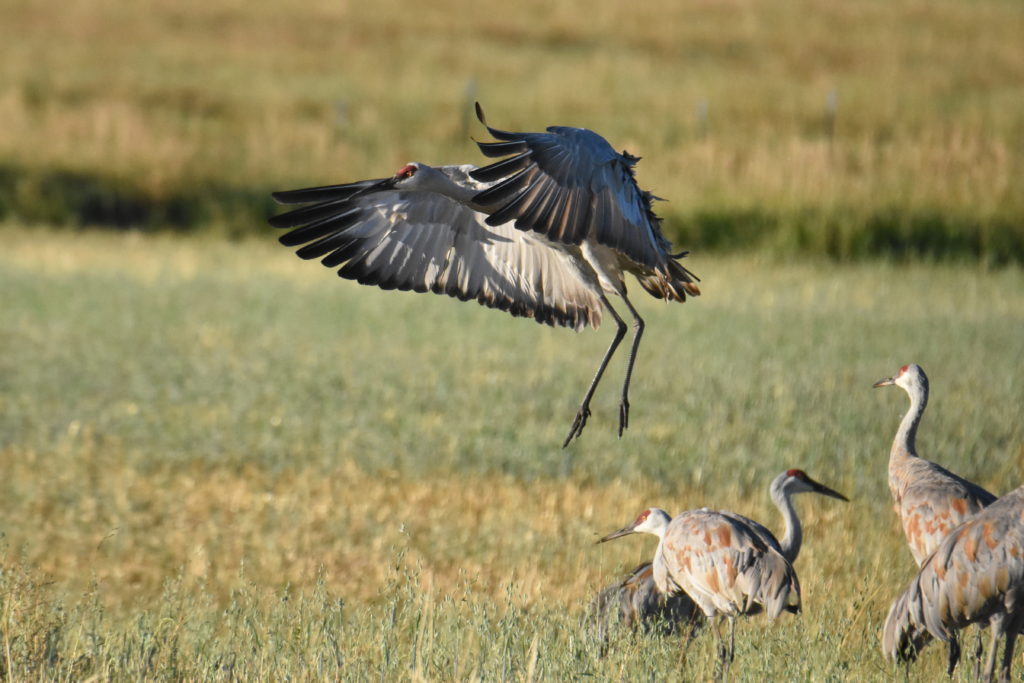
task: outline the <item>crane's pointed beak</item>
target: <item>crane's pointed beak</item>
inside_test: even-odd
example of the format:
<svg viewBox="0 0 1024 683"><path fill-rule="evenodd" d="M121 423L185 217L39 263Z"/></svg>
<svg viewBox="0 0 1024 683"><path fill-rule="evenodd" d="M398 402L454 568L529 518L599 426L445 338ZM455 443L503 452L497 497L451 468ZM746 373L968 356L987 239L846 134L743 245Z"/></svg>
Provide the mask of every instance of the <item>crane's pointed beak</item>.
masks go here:
<svg viewBox="0 0 1024 683"><path fill-rule="evenodd" d="M886 386L890 386L895 384L895 377L890 377L881 379L876 382L872 385L873 388L877 388Z"/></svg>
<svg viewBox="0 0 1024 683"><path fill-rule="evenodd" d="M849 499L844 495L808 477L807 480L815 492L820 494L838 499L849 503Z"/></svg>
<svg viewBox="0 0 1024 683"><path fill-rule="evenodd" d="M635 533L633 524L604 536L595 543L599 544L617 538L634 533Z"/></svg>

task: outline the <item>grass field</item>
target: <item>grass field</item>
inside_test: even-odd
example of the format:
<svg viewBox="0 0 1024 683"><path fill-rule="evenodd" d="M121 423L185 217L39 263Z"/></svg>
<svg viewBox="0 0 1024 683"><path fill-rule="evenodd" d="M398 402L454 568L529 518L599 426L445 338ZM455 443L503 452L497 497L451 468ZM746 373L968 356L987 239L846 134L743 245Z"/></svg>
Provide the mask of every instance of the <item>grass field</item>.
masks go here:
<svg viewBox="0 0 1024 683"><path fill-rule="evenodd" d="M669 233L687 247L749 247L846 259L879 253L1024 263L1024 194L1019 190L1024 142L1024 5L1013 0L861 0L799 0L785 3L652 0L640 6L617 3L523 1L513 11L495 3L445 0L408 7L406 3L312 0L297 5L266 0L71 1L56 12L45 2L10 0L0 7L0 219L75 225L161 226L246 233L261 230L272 189L385 176L412 159L438 164L481 160L469 137L484 134L470 118L473 98L481 101L498 127L533 130L553 123L591 127L644 159L638 170L642 183L670 202L659 205Z"/></svg>
<svg viewBox="0 0 1024 683"><path fill-rule="evenodd" d="M636 370L631 427L621 441L614 437L618 364L613 366L582 439L563 452L558 446L611 331L558 331L441 297L388 293L347 283L275 245L272 234L233 243L210 237L75 232L2 227L0 353L0 668L11 678L215 678L618 679L711 678L715 667L710 633L701 634L682 655L675 638L615 638L607 652L578 622L594 592L653 552L653 540L636 537L597 547L593 542L653 503L673 511L709 505L746 513L777 529L780 520L767 499L766 484L780 469L797 466L849 496L852 502L798 500L806 525L806 546L796 565L804 587L805 613L769 627L761 618L741 624L733 673L741 679L882 680L897 675L878 653L879 633L889 602L914 571L891 510L885 470L888 447L907 400L899 390L871 390L872 382L915 360L930 373L933 395L918 441L923 454L1002 494L1024 479L1024 271L961 266L779 262L748 256L692 256L706 295L680 306L637 299L649 324ZM913 680L935 680L943 671L944 653L934 646L912 672Z"/></svg>

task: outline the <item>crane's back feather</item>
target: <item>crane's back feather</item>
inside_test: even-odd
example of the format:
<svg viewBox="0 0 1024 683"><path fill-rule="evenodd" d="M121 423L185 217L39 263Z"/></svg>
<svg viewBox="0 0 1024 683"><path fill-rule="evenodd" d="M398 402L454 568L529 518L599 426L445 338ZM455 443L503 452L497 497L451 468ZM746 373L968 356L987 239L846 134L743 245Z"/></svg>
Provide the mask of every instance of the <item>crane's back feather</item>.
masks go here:
<svg viewBox="0 0 1024 683"><path fill-rule="evenodd" d="M693 598L709 618L718 614L733 615L751 613L761 606L771 620L775 618L787 607L791 594L799 606L800 588L796 573L788 561L774 548L763 541L759 534L737 517L706 509L683 512L674 518L666 531L663 543L663 557L669 574L683 590Z"/></svg>
<svg viewBox="0 0 1024 683"><path fill-rule="evenodd" d="M1024 487L1020 487L984 509L954 529L925 560L915 578L893 604L883 632L883 652L891 658L903 658L910 644L923 643L922 631L946 643L955 638L955 631L972 623L985 621L1002 614L1020 615L1024 609Z"/></svg>

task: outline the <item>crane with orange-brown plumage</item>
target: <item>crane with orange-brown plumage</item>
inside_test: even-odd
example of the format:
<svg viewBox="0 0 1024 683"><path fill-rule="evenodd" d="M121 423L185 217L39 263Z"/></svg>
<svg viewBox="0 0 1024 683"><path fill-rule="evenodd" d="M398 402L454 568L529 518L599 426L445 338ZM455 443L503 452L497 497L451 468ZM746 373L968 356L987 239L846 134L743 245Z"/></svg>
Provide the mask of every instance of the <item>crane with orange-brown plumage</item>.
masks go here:
<svg viewBox="0 0 1024 683"><path fill-rule="evenodd" d="M293 229L279 239L285 246L300 246L296 254L305 259L319 259L342 277L382 288L446 294L549 324L577 329L599 326L604 310L610 314L618 327L581 402L562 447L581 435L590 414L590 402L606 367L626 333L628 325L610 304L607 294L618 295L632 315L634 331L619 403L619 437L628 425L630 379L645 323L626 295L625 273L632 273L647 292L660 299L681 302L700 293L695 276L678 262L687 252L673 253L652 207L654 195L637 187L633 169L638 157L615 151L604 138L587 129L553 126L544 133L516 133L486 127L498 141L477 143L485 156L503 159L481 168L471 165L433 167L420 163L407 163L390 178L274 193L280 203L309 205L271 218L271 226ZM487 126L478 104L477 117Z"/></svg>
<svg viewBox="0 0 1024 683"><path fill-rule="evenodd" d="M916 446L917 431L929 398L929 384L927 376L918 364L909 364L901 367L897 375L877 381L873 387L898 386L909 395L910 405L899 426L891 447L888 468L888 481L896 512L915 561L919 567L934 551L950 531L996 500L992 493L936 464L918 456ZM904 639L918 649L931 639L928 631L908 623ZM905 620L906 600L897 599L890 611L890 620ZM951 673L959 658L959 645L950 641L949 654L949 669ZM976 666L980 666L982 647L980 636L975 654Z"/></svg>
<svg viewBox="0 0 1024 683"><path fill-rule="evenodd" d="M629 627L647 627L650 623L663 622L668 633L693 623L697 613L695 604L685 593L667 594L659 590L653 576L653 562L647 562L638 566L624 579L604 589L595 599L590 610L602 632L606 632L611 621L618 621ZM781 542L764 526L748 518L728 512L720 513L734 516L757 532L766 543L776 548L793 565L801 548L803 535L802 524L790 497L796 494L813 492L847 501L844 496L813 480L801 470L791 469L778 475L768 488L771 498L784 517L785 531ZM613 534L598 541L602 542L618 536Z"/></svg>
<svg viewBox="0 0 1024 683"><path fill-rule="evenodd" d="M991 631L991 642L983 679L992 681L1000 638L1006 639L999 674L1000 681L1009 681L1016 635L1024 628L1024 485L1007 494L952 530L924 561L916 577L893 604L884 627L882 649L886 656L899 661L912 661L931 636L949 644L948 674L952 673L959 657L958 630L974 623L987 624Z"/></svg>
<svg viewBox="0 0 1024 683"><path fill-rule="evenodd" d="M894 500L894 507L916 563L920 566L952 529L997 499L995 496L980 486L960 477L939 465L918 456L916 448L917 431L929 397L929 381L921 367L915 364L903 365L897 375L877 381L873 387L897 386L903 389L910 397L910 408L902 419L891 447L888 468L889 487Z"/></svg>
<svg viewBox="0 0 1024 683"><path fill-rule="evenodd" d="M672 518L661 508L651 508L644 511L629 525L600 539L599 543L633 533L644 532L659 536L659 541L652 564L652 580L659 594L670 597L684 592L713 624L719 644L719 655L726 665L733 657L735 617L765 611L770 619L775 619L783 610L798 611L800 599L799 581L793 566L802 545L802 526L792 501L793 494L812 492L846 501L845 496L812 479L802 470L790 469L774 478L770 487L771 498L782 514L785 522L785 532L781 542L763 525L747 517L728 511L716 511L705 508L684 512ZM726 647L716 619L719 615L730 620L730 640ZM796 598L796 605L787 604L791 594Z"/></svg>

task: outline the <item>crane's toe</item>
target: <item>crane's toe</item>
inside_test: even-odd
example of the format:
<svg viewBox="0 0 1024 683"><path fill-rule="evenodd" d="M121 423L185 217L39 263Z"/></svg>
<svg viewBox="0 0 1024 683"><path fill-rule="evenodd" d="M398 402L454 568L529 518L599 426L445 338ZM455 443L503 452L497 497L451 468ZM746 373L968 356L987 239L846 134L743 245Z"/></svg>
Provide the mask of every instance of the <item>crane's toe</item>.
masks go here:
<svg viewBox="0 0 1024 683"><path fill-rule="evenodd" d="M619 416L619 424L618 435L620 439L624 431L628 427L629 409L629 402L627 398L624 397L620 403Z"/></svg>
<svg viewBox="0 0 1024 683"><path fill-rule="evenodd" d="M581 434L591 413L588 403L584 403L579 409L569 431L563 443L563 448L567 447L574 438L578 438Z"/></svg>

